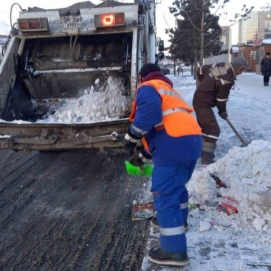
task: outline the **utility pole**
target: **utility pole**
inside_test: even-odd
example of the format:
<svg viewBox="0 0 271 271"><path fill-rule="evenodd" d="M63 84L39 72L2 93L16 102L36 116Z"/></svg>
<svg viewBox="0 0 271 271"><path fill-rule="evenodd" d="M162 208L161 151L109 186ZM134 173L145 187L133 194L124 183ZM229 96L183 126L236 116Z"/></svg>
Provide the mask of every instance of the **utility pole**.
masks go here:
<svg viewBox="0 0 271 271"><path fill-rule="evenodd" d="M204 53L204 26L205 10L205 0L202 0L201 15L201 20L200 35L201 39L200 50L200 65L203 65Z"/></svg>

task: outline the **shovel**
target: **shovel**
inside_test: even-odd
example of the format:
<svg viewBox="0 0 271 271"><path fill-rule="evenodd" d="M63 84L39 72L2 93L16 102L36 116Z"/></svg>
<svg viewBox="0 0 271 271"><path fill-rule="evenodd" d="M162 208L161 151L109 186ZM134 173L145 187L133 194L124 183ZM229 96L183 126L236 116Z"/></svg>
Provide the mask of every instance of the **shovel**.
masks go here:
<svg viewBox="0 0 271 271"><path fill-rule="evenodd" d="M152 165L144 164L141 166L134 165L130 162L129 161L125 161L125 164L127 172L130 175L138 176L142 176L151 177L152 175L153 167Z"/></svg>
<svg viewBox="0 0 271 271"><path fill-rule="evenodd" d="M241 147L245 147L249 145L251 142L245 142L245 141L238 132L228 118L225 119L234 132L241 142L242 143Z"/></svg>
<svg viewBox="0 0 271 271"><path fill-rule="evenodd" d="M135 147L133 154L133 156L129 158L131 159L125 161L126 170L129 175L141 176L152 177L153 165L149 164L145 164L139 156L139 154L136 148Z"/></svg>

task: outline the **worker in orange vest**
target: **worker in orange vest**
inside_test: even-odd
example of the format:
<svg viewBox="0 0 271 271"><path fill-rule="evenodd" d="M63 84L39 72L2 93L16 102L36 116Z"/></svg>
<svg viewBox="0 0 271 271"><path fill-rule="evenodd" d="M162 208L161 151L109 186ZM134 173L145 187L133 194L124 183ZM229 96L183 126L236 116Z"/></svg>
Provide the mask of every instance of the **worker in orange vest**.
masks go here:
<svg viewBox="0 0 271 271"><path fill-rule="evenodd" d="M152 248L149 252L147 257L151 262L162 265L183 266L189 263L189 259L187 255L187 246L185 232L185 224L187 224L188 208L188 192L185 185L190 179L195 167L197 160L200 156L202 148L202 141L201 130L196 120L192 114L193 110L182 98L180 94L173 89L173 84L170 79L161 73L159 66L152 63L148 63L143 66L139 73L139 85L130 118L132 122L124 139L123 145L126 152L129 156L132 156L135 148L143 141L144 148L142 154L147 158L151 158L154 164L151 192L153 193L155 210L157 211L157 215L152 221L152 225L160 228L160 241L161 247L156 249Z"/></svg>

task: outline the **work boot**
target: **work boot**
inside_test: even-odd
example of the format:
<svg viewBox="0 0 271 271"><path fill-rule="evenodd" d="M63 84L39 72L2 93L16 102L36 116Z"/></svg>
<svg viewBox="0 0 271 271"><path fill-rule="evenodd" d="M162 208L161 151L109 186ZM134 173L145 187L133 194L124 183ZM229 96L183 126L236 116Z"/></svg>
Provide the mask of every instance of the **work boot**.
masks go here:
<svg viewBox="0 0 271 271"><path fill-rule="evenodd" d="M159 229L159 224L158 223L157 216L154 216L151 220L150 224L155 228ZM187 221L184 222L185 231L187 231L189 226L188 225Z"/></svg>
<svg viewBox="0 0 271 271"><path fill-rule="evenodd" d="M207 152L203 152L202 150L201 157L201 163L205 165L207 165L211 164L215 162L215 157L214 153Z"/></svg>
<svg viewBox="0 0 271 271"><path fill-rule="evenodd" d="M217 142L209 142L205 140L203 142L203 147L201 155L201 160L202 164L208 165L215 162L214 160L215 156L214 151L215 153L216 143Z"/></svg>
<svg viewBox="0 0 271 271"><path fill-rule="evenodd" d="M169 253L160 248L151 248L147 256L148 260L152 262L160 265L179 266L184 266L188 264L189 263L189 259L186 252L180 253Z"/></svg>

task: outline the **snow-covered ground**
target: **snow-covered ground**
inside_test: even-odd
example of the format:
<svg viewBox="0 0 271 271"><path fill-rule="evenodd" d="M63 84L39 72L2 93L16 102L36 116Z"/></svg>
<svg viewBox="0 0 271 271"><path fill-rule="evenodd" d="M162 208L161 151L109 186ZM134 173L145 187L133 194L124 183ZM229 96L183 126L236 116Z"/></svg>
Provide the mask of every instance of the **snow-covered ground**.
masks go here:
<svg viewBox="0 0 271 271"><path fill-rule="evenodd" d="M199 162L188 186L190 197L189 231L187 232L188 252L190 263L187 267L181 268L164 267L152 264L144 257L141 270L148 271L158 270L213 271L239 271L256 270L266 271L271 270L271 120L271 86L264 88L262 76L249 73L239 75L235 87L231 92L227 106L229 118L246 142L253 141L246 147L241 147L241 143L224 119L217 118L221 128L221 132L216 153L217 161L213 164L203 167ZM175 77L171 74L169 78L174 82L175 89L179 91L187 102L191 105L195 87L195 83L192 77ZM232 205L238 208L238 212L230 215L218 210L218 205L227 202L227 197L235 201ZM159 232L151 227L147 249L153 246L159 246ZM146 181L146 187L142 191L139 200L150 200L152 195L148 192L151 182ZM217 186L211 174L220 178L228 188Z"/></svg>

